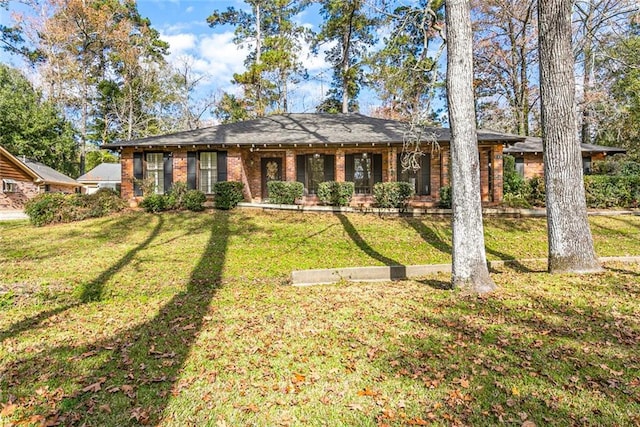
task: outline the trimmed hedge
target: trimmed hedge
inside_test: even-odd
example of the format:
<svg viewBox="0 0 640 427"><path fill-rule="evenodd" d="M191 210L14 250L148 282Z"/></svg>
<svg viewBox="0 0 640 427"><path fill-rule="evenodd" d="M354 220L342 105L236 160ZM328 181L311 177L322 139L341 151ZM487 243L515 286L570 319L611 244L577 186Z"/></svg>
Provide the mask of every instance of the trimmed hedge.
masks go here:
<svg viewBox="0 0 640 427"><path fill-rule="evenodd" d="M414 189L412 185L407 182L379 182L374 185L373 192L374 200L378 207L385 208L398 208L405 209L410 199L414 194Z"/></svg>
<svg viewBox="0 0 640 427"><path fill-rule="evenodd" d="M224 181L214 183L214 206L218 209L230 210L236 207L238 203L244 200L243 191L244 186L242 182Z"/></svg>
<svg viewBox="0 0 640 427"><path fill-rule="evenodd" d="M193 189L186 192L183 198L183 204L184 208L191 211L195 211L199 212L204 210L204 204L206 201L206 195L200 190Z"/></svg>
<svg viewBox="0 0 640 427"><path fill-rule="evenodd" d="M304 187L303 183L295 181L268 181L267 186L269 197L269 202L277 204L295 204L295 201L303 196L304 191Z"/></svg>
<svg viewBox="0 0 640 427"><path fill-rule="evenodd" d="M636 175L620 175L616 176L600 175L585 176L585 189L587 206L591 208L609 208L613 207L628 208L637 208L640 204L640 176Z"/></svg>
<svg viewBox="0 0 640 427"><path fill-rule="evenodd" d="M124 201L115 191L108 189L100 189L96 193L88 195L82 194L44 193L39 195L28 201L25 207L25 213L29 216L30 222L36 226L41 226L49 224L74 222L86 219L105 216L115 212L121 211L126 205Z"/></svg>
<svg viewBox="0 0 640 427"><path fill-rule="evenodd" d="M155 213L170 210L182 210L186 209L192 211L200 211L204 210L204 203L206 200L206 196L201 190L187 190L187 186L185 182L175 182L170 191L163 195L159 194L151 194L147 196L141 201L140 205L147 213Z"/></svg>
<svg viewBox="0 0 640 427"><path fill-rule="evenodd" d="M326 181L328 182L323 182L318 185L317 194L321 202L326 205L337 206L348 206L353 196L355 189L355 184L352 182L346 182Z"/></svg>

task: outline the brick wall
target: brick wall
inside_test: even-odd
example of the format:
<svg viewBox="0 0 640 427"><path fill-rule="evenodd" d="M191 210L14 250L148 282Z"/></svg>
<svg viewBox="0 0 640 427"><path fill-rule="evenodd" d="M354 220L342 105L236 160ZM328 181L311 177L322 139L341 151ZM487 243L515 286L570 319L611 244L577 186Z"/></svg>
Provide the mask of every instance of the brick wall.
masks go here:
<svg viewBox="0 0 640 427"><path fill-rule="evenodd" d="M39 186L32 182L22 181L17 181L15 192L9 193L2 192L2 187L0 187L0 210L22 210L27 201L39 194L40 192Z"/></svg>
<svg viewBox="0 0 640 427"><path fill-rule="evenodd" d="M383 168L382 175L385 182L397 180L397 159L398 147L378 147L364 146L357 148L324 148L292 149L253 151L247 148L231 148L227 150L227 180L243 182L245 200L258 202L262 200L262 187L261 160L265 158L276 158L282 161L282 178L287 181L296 181L296 156L306 154L335 154L335 180L341 182L345 182L345 155L365 152L382 154ZM500 202L502 197L502 145L480 147L482 198L484 202ZM449 146L441 146L439 150L434 150L431 154L431 196L416 197L414 206L434 206L438 201L440 188L449 185ZM133 196L133 153L143 151L126 148L121 151L122 176L121 191L122 197L132 205L136 205L140 199ZM187 181L187 148L173 149L173 182ZM493 193L489 194L488 183L489 161L491 161L493 176ZM355 205L368 206L372 201L370 196L354 199ZM317 197L305 198L305 203L317 203Z"/></svg>

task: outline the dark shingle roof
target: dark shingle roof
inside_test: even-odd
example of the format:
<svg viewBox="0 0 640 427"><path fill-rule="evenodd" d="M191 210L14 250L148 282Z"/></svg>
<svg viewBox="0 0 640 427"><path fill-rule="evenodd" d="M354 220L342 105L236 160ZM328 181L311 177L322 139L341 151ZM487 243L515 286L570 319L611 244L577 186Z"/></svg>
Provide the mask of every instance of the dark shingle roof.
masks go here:
<svg viewBox="0 0 640 427"><path fill-rule="evenodd" d="M247 146L255 145L332 144L377 143L402 143L408 131L408 125L398 121L374 118L358 114L281 114L235 123L225 124L189 131L128 141L122 141L104 145L103 148L114 149L133 146L137 147L220 144ZM490 142L514 142L523 140L520 136L491 131L478 130L478 140ZM450 139L450 132L448 128L430 127L423 129L423 139L447 143Z"/></svg>
<svg viewBox="0 0 640 427"><path fill-rule="evenodd" d="M538 137L527 137L525 141L515 143L504 149L504 153L538 153L543 152L542 139ZM605 153L610 154L626 153L625 149L617 147L611 147L592 144L580 144L581 150L583 152Z"/></svg>
<svg viewBox="0 0 640 427"><path fill-rule="evenodd" d="M59 184L68 185L79 186L79 183L75 180L55 170L54 169L39 162L29 159L18 158L19 162L20 161L36 174L46 183Z"/></svg>
<svg viewBox="0 0 640 427"><path fill-rule="evenodd" d="M92 170L77 178L77 181L82 182L93 182L116 181L121 181L121 163L102 163L97 166Z"/></svg>

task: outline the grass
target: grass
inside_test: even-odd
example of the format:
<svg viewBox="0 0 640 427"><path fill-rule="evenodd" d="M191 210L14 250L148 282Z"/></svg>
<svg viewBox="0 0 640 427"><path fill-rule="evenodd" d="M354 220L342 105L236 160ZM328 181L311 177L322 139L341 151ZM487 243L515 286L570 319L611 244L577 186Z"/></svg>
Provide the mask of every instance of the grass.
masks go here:
<svg viewBox="0 0 640 427"><path fill-rule="evenodd" d="M537 263L523 263L492 272L500 290L483 298L446 290L449 278L440 274L419 280L376 284L349 284L303 288L284 286L292 269L450 262L450 232L448 220L381 218L375 216L268 213L239 210L201 214L127 214L54 227L34 228L24 222L0 223L0 425L24 424L97 425L153 424L166 426L323 425L521 425L529 419L539 425L640 425L640 265L610 263L602 274L549 276ZM487 219L486 226L487 253L490 259L544 258L546 254L545 220ZM640 216L592 217L591 223L599 256L640 255Z"/></svg>

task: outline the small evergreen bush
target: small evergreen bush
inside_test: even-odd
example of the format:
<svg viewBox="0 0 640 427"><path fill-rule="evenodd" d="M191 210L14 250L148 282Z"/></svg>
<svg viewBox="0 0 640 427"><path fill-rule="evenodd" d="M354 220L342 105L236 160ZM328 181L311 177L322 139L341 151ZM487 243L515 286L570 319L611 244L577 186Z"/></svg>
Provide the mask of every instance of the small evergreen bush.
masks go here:
<svg viewBox="0 0 640 427"><path fill-rule="evenodd" d="M165 195L157 194L152 194L145 197L140 204L140 205L146 212L151 213L155 213L163 211L167 209L167 200Z"/></svg>
<svg viewBox="0 0 640 427"><path fill-rule="evenodd" d="M447 209L451 209L452 205L452 200L451 187L449 186L444 186L440 188L439 195L439 207Z"/></svg>
<svg viewBox="0 0 640 427"><path fill-rule="evenodd" d="M355 184L352 182L346 182L326 181L328 182L323 182L318 185L317 194L321 202L326 205L337 206L348 206L353 196L355 189Z"/></svg>
<svg viewBox="0 0 640 427"><path fill-rule="evenodd" d="M219 182L216 182L214 186L214 206L218 209L230 210L236 207L238 203L244 200L243 193L243 183L230 181L223 181Z"/></svg>
<svg viewBox="0 0 640 427"><path fill-rule="evenodd" d="M171 189L165 196L165 208L168 210L180 210L185 209L184 203L184 199L187 192L188 191L186 183L187 182L179 181L173 184Z"/></svg>
<svg viewBox="0 0 640 427"><path fill-rule="evenodd" d="M206 200L206 196L204 192L199 190L193 189L188 191L184 194L182 207L187 209L191 211L195 211L199 212L204 210L204 204Z"/></svg>
<svg viewBox="0 0 640 427"><path fill-rule="evenodd" d="M301 182L293 181L269 181L267 185L269 197L269 202L277 204L295 204L295 201L303 196L304 186Z"/></svg>
<svg viewBox="0 0 640 427"><path fill-rule="evenodd" d="M374 185L373 192L374 200L378 207L385 208L398 208L405 209L410 199L414 194L414 189L412 185L407 182L379 182Z"/></svg>
<svg viewBox="0 0 640 427"><path fill-rule="evenodd" d="M546 203L545 196L545 185L543 177L538 176L530 179L526 181L526 185L524 190L526 197L527 202L532 206L544 207Z"/></svg>

